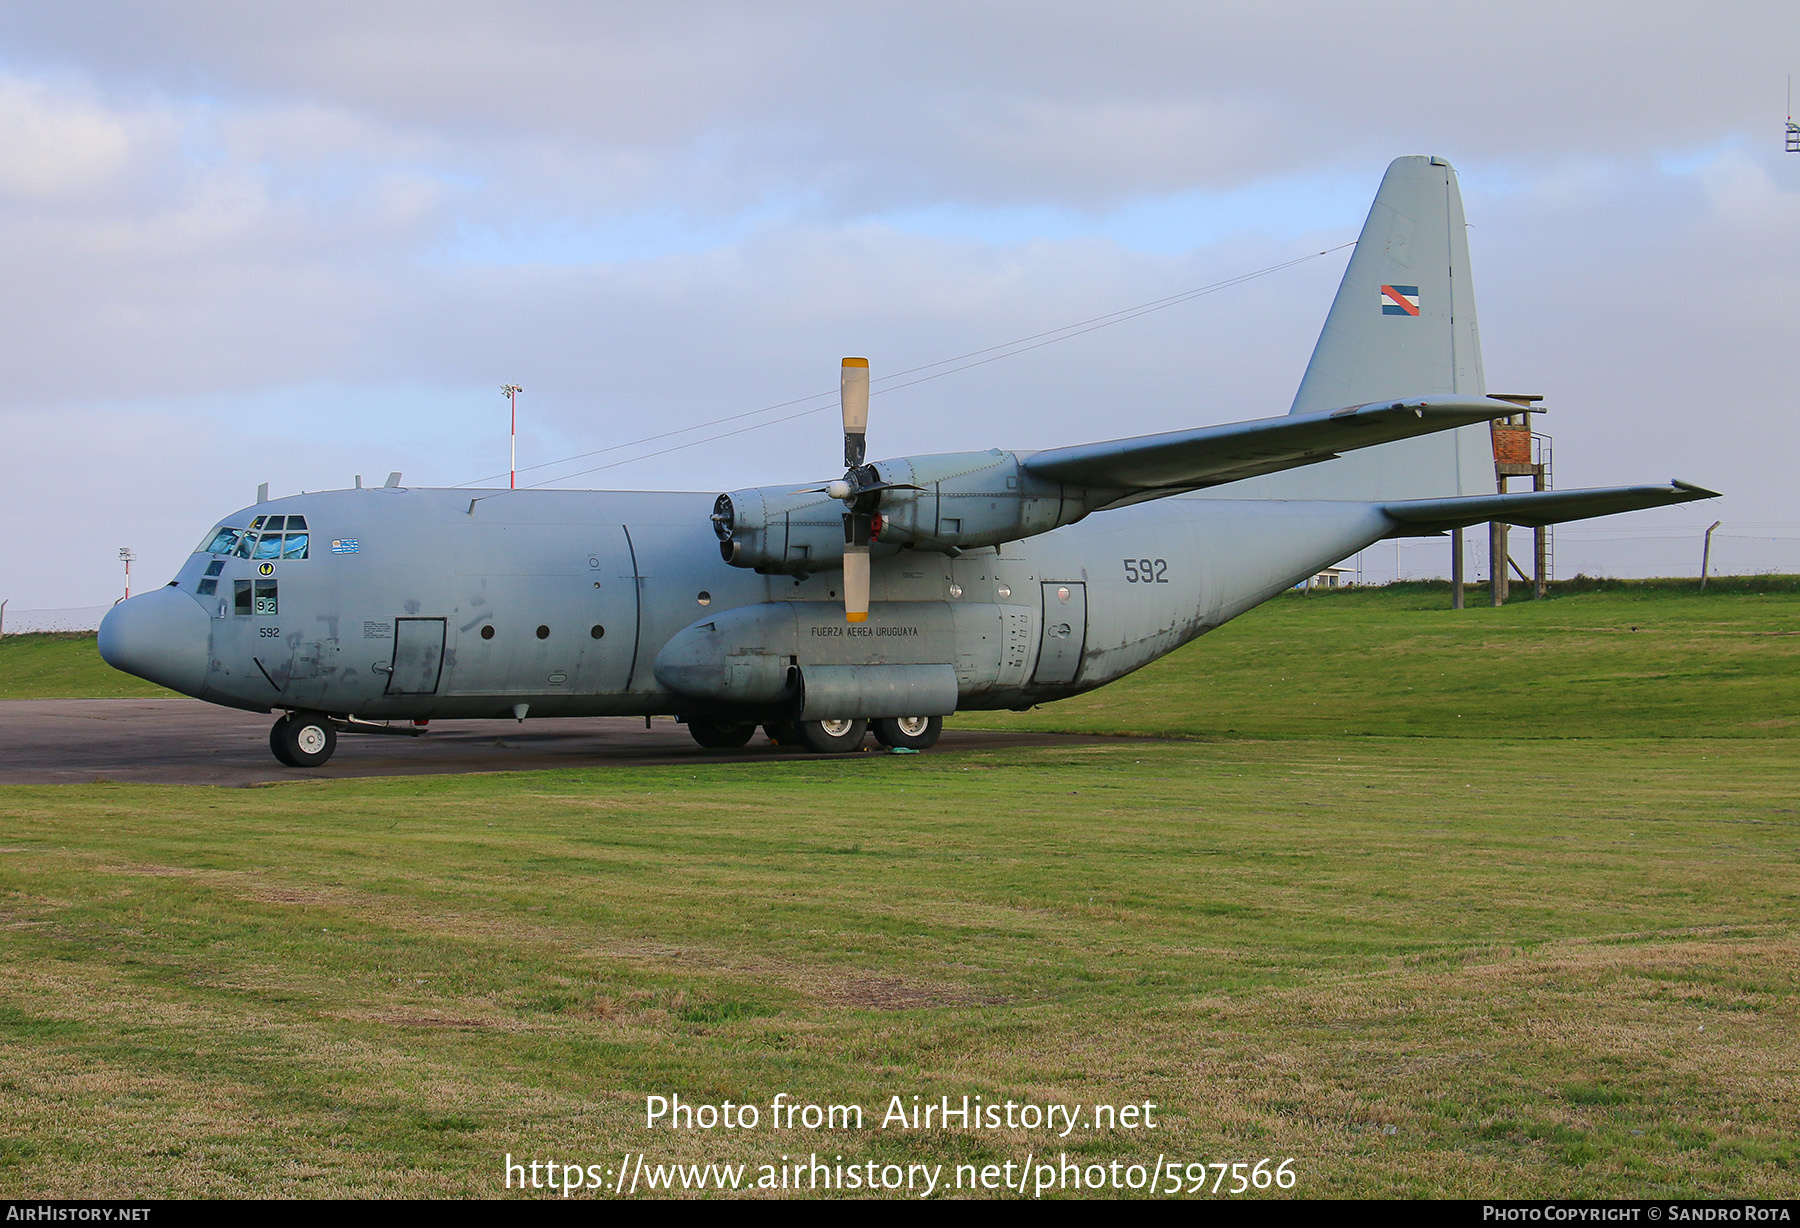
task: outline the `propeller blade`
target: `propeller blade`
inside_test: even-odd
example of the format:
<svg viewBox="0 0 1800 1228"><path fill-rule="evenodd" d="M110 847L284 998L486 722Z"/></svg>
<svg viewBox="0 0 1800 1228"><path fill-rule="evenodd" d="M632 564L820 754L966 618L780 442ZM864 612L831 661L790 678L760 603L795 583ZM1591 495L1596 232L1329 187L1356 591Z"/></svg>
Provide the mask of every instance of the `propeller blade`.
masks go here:
<svg viewBox="0 0 1800 1228"><path fill-rule="evenodd" d="M847 467L854 468L863 464L866 452L866 435L870 389L870 380L867 358L847 357L842 360L841 383L842 416L845 439L845 462Z"/></svg>
<svg viewBox="0 0 1800 1228"><path fill-rule="evenodd" d="M870 546L865 543L861 545L846 545L843 563L844 601L847 623L861 623L867 620L870 601Z"/></svg>

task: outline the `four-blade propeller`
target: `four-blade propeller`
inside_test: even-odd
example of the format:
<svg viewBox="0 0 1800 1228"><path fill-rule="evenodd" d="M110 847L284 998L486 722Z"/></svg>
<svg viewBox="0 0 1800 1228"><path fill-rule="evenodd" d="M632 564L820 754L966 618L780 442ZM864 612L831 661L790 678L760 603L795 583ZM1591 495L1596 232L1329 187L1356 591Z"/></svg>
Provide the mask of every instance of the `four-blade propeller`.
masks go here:
<svg viewBox="0 0 1800 1228"><path fill-rule="evenodd" d="M870 387L870 378L867 358L849 357L842 360L841 395L846 473L841 482L833 483L827 492L844 501L849 510L845 513L844 592L846 622L858 624L867 620L870 598L871 539L874 533L874 513L879 501L878 475L865 464Z"/></svg>
<svg viewBox="0 0 1800 1228"><path fill-rule="evenodd" d="M870 382L867 358L843 358L840 383L846 471L843 478L794 493L822 493L845 503L844 597L847 623L866 622L870 599L871 544L879 530L880 493L889 490L919 490L918 485L882 481L875 467L865 464Z"/></svg>

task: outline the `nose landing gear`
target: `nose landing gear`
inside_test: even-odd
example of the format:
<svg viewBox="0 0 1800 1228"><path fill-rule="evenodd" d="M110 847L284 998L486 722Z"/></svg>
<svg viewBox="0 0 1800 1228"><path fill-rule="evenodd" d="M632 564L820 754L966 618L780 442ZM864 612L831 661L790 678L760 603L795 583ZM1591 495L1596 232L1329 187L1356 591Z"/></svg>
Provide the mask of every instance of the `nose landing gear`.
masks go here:
<svg viewBox="0 0 1800 1228"><path fill-rule="evenodd" d="M322 713L292 712L279 719L270 730L270 747L275 757L283 764L293 767L316 767L325 763L334 752L337 738L336 730Z"/></svg>

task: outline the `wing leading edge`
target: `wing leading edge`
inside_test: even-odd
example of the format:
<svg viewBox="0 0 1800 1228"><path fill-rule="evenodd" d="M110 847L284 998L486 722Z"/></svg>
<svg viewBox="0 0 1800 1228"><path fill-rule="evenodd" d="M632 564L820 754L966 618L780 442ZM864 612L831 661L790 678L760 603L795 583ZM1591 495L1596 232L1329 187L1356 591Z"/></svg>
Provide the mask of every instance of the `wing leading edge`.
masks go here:
<svg viewBox="0 0 1800 1228"><path fill-rule="evenodd" d="M1273 472L1331 460L1346 452L1515 414L1517 406L1488 398L1434 397L1369 403L1326 412L1300 414L1047 450L1020 458L1030 472L1051 480L1093 488L1175 493L1215 486Z"/></svg>
<svg viewBox="0 0 1800 1228"><path fill-rule="evenodd" d="M1720 493L1674 479L1667 485L1622 487L1561 491L1526 492L1404 501L1383 505L1382 512L1397 525L1390 537L1431 535L1490 521L1533 527L1718 497Z"/></svg>

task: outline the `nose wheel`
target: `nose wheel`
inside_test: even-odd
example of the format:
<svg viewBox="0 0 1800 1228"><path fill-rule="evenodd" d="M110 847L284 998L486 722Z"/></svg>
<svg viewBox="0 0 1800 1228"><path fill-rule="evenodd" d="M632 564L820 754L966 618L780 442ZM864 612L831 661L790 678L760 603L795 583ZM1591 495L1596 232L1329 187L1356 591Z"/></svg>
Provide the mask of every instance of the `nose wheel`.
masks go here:
<svg viewBox="0 0 1800 1228"><path fill-rule="evenodd" d="M270 732L270 747L275 757L283 764L293 767L316 767L326 762L334 751L337 738L335 729L324 714L297 712L284 716L273 725Z"/></svg>

